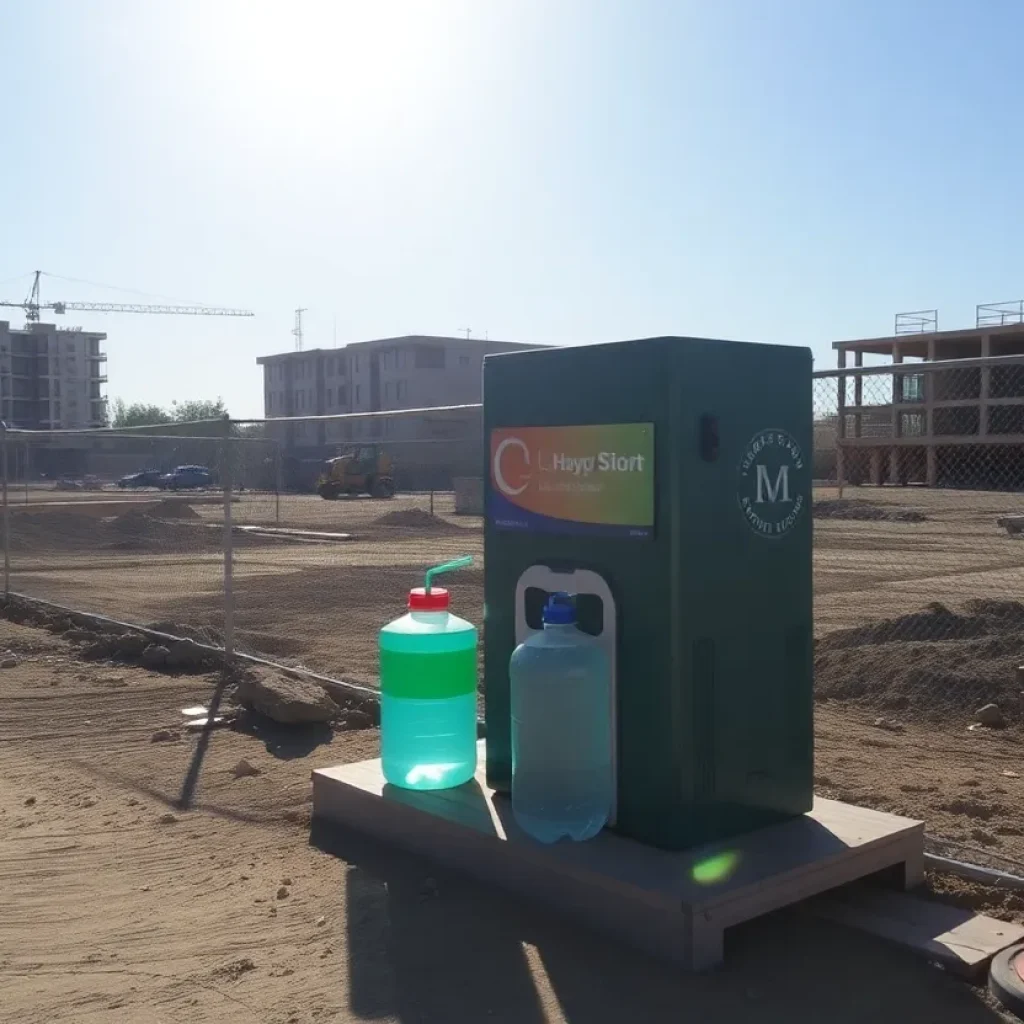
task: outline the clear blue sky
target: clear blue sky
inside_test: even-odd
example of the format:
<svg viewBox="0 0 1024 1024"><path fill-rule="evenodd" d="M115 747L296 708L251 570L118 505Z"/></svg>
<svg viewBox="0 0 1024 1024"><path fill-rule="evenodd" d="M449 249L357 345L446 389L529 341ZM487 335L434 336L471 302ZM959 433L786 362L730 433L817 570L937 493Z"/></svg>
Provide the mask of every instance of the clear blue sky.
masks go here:
<svg viewBox="0 0 1024 1024"><path fill-rule="evenodd" d="M1021 246L1024 177L1023 0L385 0L301 2L5 0L0 15L0 283L35 268L191 301L253 308L256 320L70 314L65 321L108 331L110 395L156 402L221 395L239 416L263 411L257 355L290 349L293 307L308 306L306 346L331 345L335 315L339 342L406 333L450 334L466 325L496 338L566 344L668 333L807 344L827 367L833 339L889 333L894 311L938 306L943 327L973 323L974 303L1024 297ZM132 301L133 296L63 281L47 281L48 298ZM25 279L0 285L0 297L22 298Z"/></svg>

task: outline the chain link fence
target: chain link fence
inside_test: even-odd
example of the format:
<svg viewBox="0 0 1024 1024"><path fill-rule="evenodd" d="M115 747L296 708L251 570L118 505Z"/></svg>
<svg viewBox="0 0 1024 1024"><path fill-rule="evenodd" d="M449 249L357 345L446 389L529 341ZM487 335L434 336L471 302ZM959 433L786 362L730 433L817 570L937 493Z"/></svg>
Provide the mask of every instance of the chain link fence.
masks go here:
<svg viewBox="0 0 1024 1024"><path fill-rule="evenodd" d="M409 413L261 421L215 421L123 430L52 432L6 430L3 439L5 591L72 610L103 616L355 682L376 683L376 634L381 624L403 611L408 589L419 584L427 567L455 555L474 554L477 565L451 584L458 607L473 621L482 620L482 427L479 407Z"/></svg>
<svg viewBox="0 0 1024 1024"><path fill-rule="evenodd" d="M3 439L4 493L5 591L47 601L56 605L160 629L187 621L189 629L164 630L180 636L199 635L219 645L223 643L223 613L204 619L186 613L188 594L223 595L225 486L230 477L230 453L225 423L213 421L117 431L49 432L6 430Z"/></svg>
<svg viewBox="0 0 1024 1024"><path fill-rule="evenodd" d="M482 622L482 424L479 406L256 421L222 421L91 432L5 432L5 582L11 592L221 645L227 632L237 650L357 683L376 683L376 630L403 609L407 591L432 563L469 553L477 564L451 579L455 607L470 620ZM882 646L922 640L976 641L1024 631L1024 520L1018 492L1024 485L1024 356L817 372L814 377L815 623L821 654L836 650L835 686L870 671L853 664Z"/></svg>
<svg viewBox="0 0 1024 1024"><path fill-rule="evenodd" d="M1024 508L1019 492L1024 485L1024 356L825 370L814 374L815 626L833 692L867 685L867 676L881 672L911 677L907 689L929 687L933 701L957 687L962 693L966 677L997 676L1015 686L1015 665L1024 653L1014 638L1024 634ZM925 640L950 642L927 650L903 645ZM977 667L987 659L999 662L986 673Z"/></svg>
<svg viewBox="0 0 1024 1024"><path fill-rule="evenodd" d="M482 421L479 407L384 415L301 418L236 425L238 430L263 430L281 453L278 491L239 493L235 509L234 597L235 641L240 651L306 667L331 677L373 686L377 680L377 634L381 625L404 611L409 588L422 584L425 569L456 555L473 554L477 565L450 581L456 609L474 622L482 622ZM272 525L274 533L247 528Z"/></svg>

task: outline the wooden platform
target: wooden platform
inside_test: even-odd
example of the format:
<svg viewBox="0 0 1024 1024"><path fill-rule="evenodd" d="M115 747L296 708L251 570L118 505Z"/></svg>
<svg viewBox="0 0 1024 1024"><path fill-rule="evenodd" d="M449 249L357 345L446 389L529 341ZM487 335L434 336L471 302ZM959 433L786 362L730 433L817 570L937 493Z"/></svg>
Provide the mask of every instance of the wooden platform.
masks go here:
<svg viewBox="0 0 1024 1024"><path fill-rule="evenodd" d="M313 815L399 845L560 910L604 932L690 970L702 970L722 963L724 931L729 927L888 868L901 868L904 886L918 885L923 877L923 823L830 800L817 800L811 814L727 842L680 853L661 851L606 832L588 843L538 844L515 826L508 800L487 790L481 768L476 781L452 790L421 794L386 785L377 760L313 771Z"/></svg>

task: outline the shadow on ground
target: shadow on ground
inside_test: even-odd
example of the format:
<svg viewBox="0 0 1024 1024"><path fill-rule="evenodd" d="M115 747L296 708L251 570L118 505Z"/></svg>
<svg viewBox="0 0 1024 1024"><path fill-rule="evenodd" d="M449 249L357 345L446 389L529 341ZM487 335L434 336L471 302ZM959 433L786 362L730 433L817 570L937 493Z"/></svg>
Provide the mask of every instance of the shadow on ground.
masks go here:
<svg viewBox="0 0 1024 1024"><path fill-rule="evenodd" d="M986 1024L1004 1019L985 1004L981 994L915 957L863 935L789 912L776 914L727 933L727 968L700 976L690 976L580 928L539 908L342 828L315 821L310 843L346 861L346 910L350 1010L361 1019L397 1019L407 1024L478 1024L491 1021L512 1024L612 1024L690 1020L710 1024L735 1024L742 1021L796 1024L927 1021L955 1024Z"/></svg>
<svg viewBox="0 0 1024 1024"><path fill-rule="evenodd" d="M233 723L234 730L253 737L262 742L267 752L277 759L285 760L306 757L320 747L333 741L334 731L328 723L318 723L283 725L255 712L242 710Z"/></svg>

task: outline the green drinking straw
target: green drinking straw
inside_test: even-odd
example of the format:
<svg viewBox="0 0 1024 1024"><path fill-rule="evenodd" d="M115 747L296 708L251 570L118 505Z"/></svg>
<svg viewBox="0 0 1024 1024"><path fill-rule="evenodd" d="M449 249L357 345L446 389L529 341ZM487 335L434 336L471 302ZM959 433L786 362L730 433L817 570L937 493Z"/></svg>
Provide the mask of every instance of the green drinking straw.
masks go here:
<svg viewBox="0 0 1024 1024"><path fill-rule="evenodd" d="M470 565L473 561L473 556L463 556L428 569L425 575L425 593L431 593L432 583L434 576Z"/></svg>

